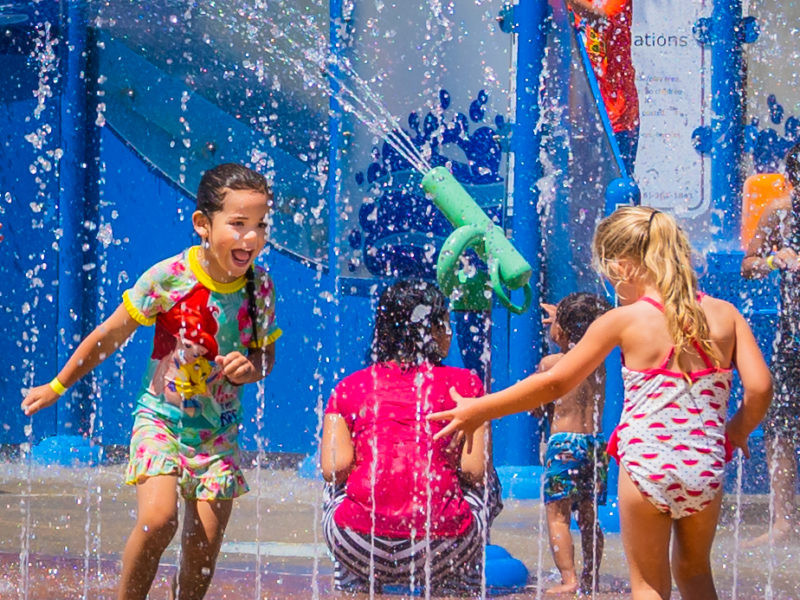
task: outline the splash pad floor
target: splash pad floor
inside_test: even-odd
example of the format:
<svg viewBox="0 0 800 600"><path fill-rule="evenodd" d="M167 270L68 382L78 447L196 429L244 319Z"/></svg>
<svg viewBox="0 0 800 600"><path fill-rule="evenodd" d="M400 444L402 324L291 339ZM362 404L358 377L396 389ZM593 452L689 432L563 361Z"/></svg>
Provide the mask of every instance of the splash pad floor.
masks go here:
<svg viewBox="0 0 800 600"><path fill-rule="evenodd" d="M22 598L30 600L114 599L121 550L135 519L135 491L122 483L124 466L118 465L93 468L28 466L17 462L0 462L0 587L0 600ZM214 578L206 598L210 600L243 599L369 598L368 594L351 595L333 591L331 563L326 553L320 529L321 482L299 477L295 471L263 469L246 473L252 491L236 501ZM797 569L800 538L752 549L737 547L737 540L747 540L765 530L769 511L767 497L749 495L742 498L740 527L735 527L736 496L726 496L724 511L712 557L720 598L746 600L759 598L792 599L800 598L800 574ZM558 579L545 537L540 536L541 506L538 501L508 499L492 530L492 542L503 546L527 565L532 577L526 590L496 597L524 600L541 597L541 590L556 584ZM627 571L619 534L607 533L597 600L627 598ZM169 584L178 562L178 545L174 542L165 553L150 598L163 600L169 597ZM383 594L377 598L408 598L408 594ZM579 555L579 538L574 533L575 547ZM20 559L27 550L28 560Z"/></svg>

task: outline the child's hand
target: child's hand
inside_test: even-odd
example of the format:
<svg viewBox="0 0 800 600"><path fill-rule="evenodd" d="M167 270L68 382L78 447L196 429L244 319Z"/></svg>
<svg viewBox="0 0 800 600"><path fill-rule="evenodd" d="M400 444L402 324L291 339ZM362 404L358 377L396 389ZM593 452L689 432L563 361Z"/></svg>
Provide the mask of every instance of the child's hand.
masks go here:
<svg viewBox="0 0 800 600"><path fill-rule="evenodd" d="M750 454L747 442L749 435L738 428L736 423L732 420L727 424L726 431L727 440L733 448L740 448L745 458L750 458Z"/></svg>
<svg viewBox="0 0 800 600"><path fill-rule="evenodd" d="M543 310L547 313L542 319L542 324L547 326L554 323L556 314L557 306L552 304L544 303L539 304Z"/></svg>
<svg viewBox="0 0 800 600"><path fill-rule="evenodd" d="M236 385L253 382L257 380L259 376L256 369L250 360L240 352L236 351L223 356L220 355L216 356L215 361L222 369L222 374L232 383Z"/></svg>
<svg viewBox="0 0 800 600"><path fill-rule="evenodd" d="M434 435L434 441L457 432L466 437L467 448L467 452L471 451L473 435L477 429L483 425L483 420L472 414L470 405L472 398L464 398L456 391L454 387L450 387L450 396L457 404L456 408L431 414L426 418L430 421L450 421L444 428Z"/></svg>
<svg viewBox="0 0 800 600"><path fill-rule="evenodd" d="M26 416L30 416L42 409L54 404L58 400L60 396L51 388L49 384L45 384L28 390L27 394L21 404L21 408Z"/></svg>

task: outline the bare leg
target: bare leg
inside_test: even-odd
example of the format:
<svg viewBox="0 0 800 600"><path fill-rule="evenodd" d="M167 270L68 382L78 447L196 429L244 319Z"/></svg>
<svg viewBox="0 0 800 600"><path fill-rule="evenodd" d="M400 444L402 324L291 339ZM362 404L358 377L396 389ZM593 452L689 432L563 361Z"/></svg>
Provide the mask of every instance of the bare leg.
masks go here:
<svg viewBox="0 0 800 600"><path fill-rule="evenodd" d="M145 600L158 568L160 558L176 532L178 524L177 505L177 475L161 475L152 477L137 485L137 521L126 543L122 558L122 570L117 595L118 600Z"/></svg>
<svg viewBox="0 0 800 600"><path fill-rule="evenodd" d="M599 524L596 519L594 498L588 498L578 504L578 525L581 535L581 542L583 558L583 566L580 584L581 591L596 591L599 578L599 570L604 548L604 536Z"/></svg>
<svg viewBox="0 0 800 600"><path fill-rule="evenodd" d="M181 562L178 579L177 600L199 600L203 598L211 581L226 526L232 510L232 500L203 501L187 500L182 537Z"/></svg>
<svg viewBox="0 0 800 600"><path fill-rule="evenodd" d="M774 514L772 525L772 540L779 542L787 538L793 531L795 519L794 517L795 509L794 503L797 480L797 462L794 445L791 439L783 440L772 436L765 439L768 470L770 477L770 491L773 496ZM745 543L743 547L752 547L765 544L771 540L769 531Z"/></svg>
<svg viewBox="0 0 800 600"><path fill-rule="evenodd" d="M714 584L710 561L710 555L718 521L723 494L720 492L711 504L700 512L674 521L675 536L672 551L672 571L681 594L682 600L718 600Z"/></svg>
<svg viewBox="0 0 800 600"><path fill-rule="evenodd" d="M561 574L562 584L545 590L547 594L554 594L578 591L578 583L574 562L574 550L570 527L571 499L564 499L547 503L546 507L549 538L551 550L555 564Z"/></svg>
<svg viewBox="0 0 800 600"><path fill-rule="evenodd" d="M671 592L671 579L669 559L669 548L672 520L668 515L659 511L635 486L625 468L620 468L618 492L622 541L629 566L632 596L633 600L668 600Z"/></svg>

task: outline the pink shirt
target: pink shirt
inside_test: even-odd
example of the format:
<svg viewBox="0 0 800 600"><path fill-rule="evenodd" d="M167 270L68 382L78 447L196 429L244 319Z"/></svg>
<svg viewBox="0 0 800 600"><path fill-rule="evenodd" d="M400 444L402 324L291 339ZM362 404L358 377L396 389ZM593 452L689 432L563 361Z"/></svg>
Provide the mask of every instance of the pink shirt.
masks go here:
<svg viewBox="0 0 800 600"><path fill-rule="evenodd" d="M405 368L387 361L353 373L338 383L329 401L325 414L342 414L350 431L355 451L354 467L346 483L346 498L337 509L334 517L337 524L362 533L373 532L373 506L375 535L394 538L424 537L428 526L432 537L453 537L464 534L472 524L472 514L462 494L457 475L461 448L448 448L452 436L434 442L432 438L446 424L426 421L427 414L455 407L448 390L453 386L463 397L483 396L483 386L475 374L465 369L425 364L418 368ZM428 504L430 504L430 523L426 525Z"/></svg>

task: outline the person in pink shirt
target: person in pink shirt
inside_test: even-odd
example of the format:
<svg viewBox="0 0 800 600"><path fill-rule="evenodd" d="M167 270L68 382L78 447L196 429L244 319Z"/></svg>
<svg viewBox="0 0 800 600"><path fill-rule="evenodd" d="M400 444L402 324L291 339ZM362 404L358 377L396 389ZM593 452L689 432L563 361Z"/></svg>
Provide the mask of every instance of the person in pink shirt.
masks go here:
<svg viewBox="0 0 800 600"><path fill-rule="evenodd" d="M483 551L491 521L500 509L499 486L491 477L494 471L488 465L489 424L485 424L469 450L453 435L435 441L433 437L444 426L427 420L426 415L456 406L449 394L451 387L470 397L482 395L484 387L475 372L440 364L449 351L451 335L446 297L432 284L418 279L396 282L382 294L376 312L369 367L348 375L336 385L325 412L321 448L321 468L327 484L323 520L324 537L334 557L336 589L364 591L390 585L406 585L440 591L472 592L481 589Z"/></svg>

